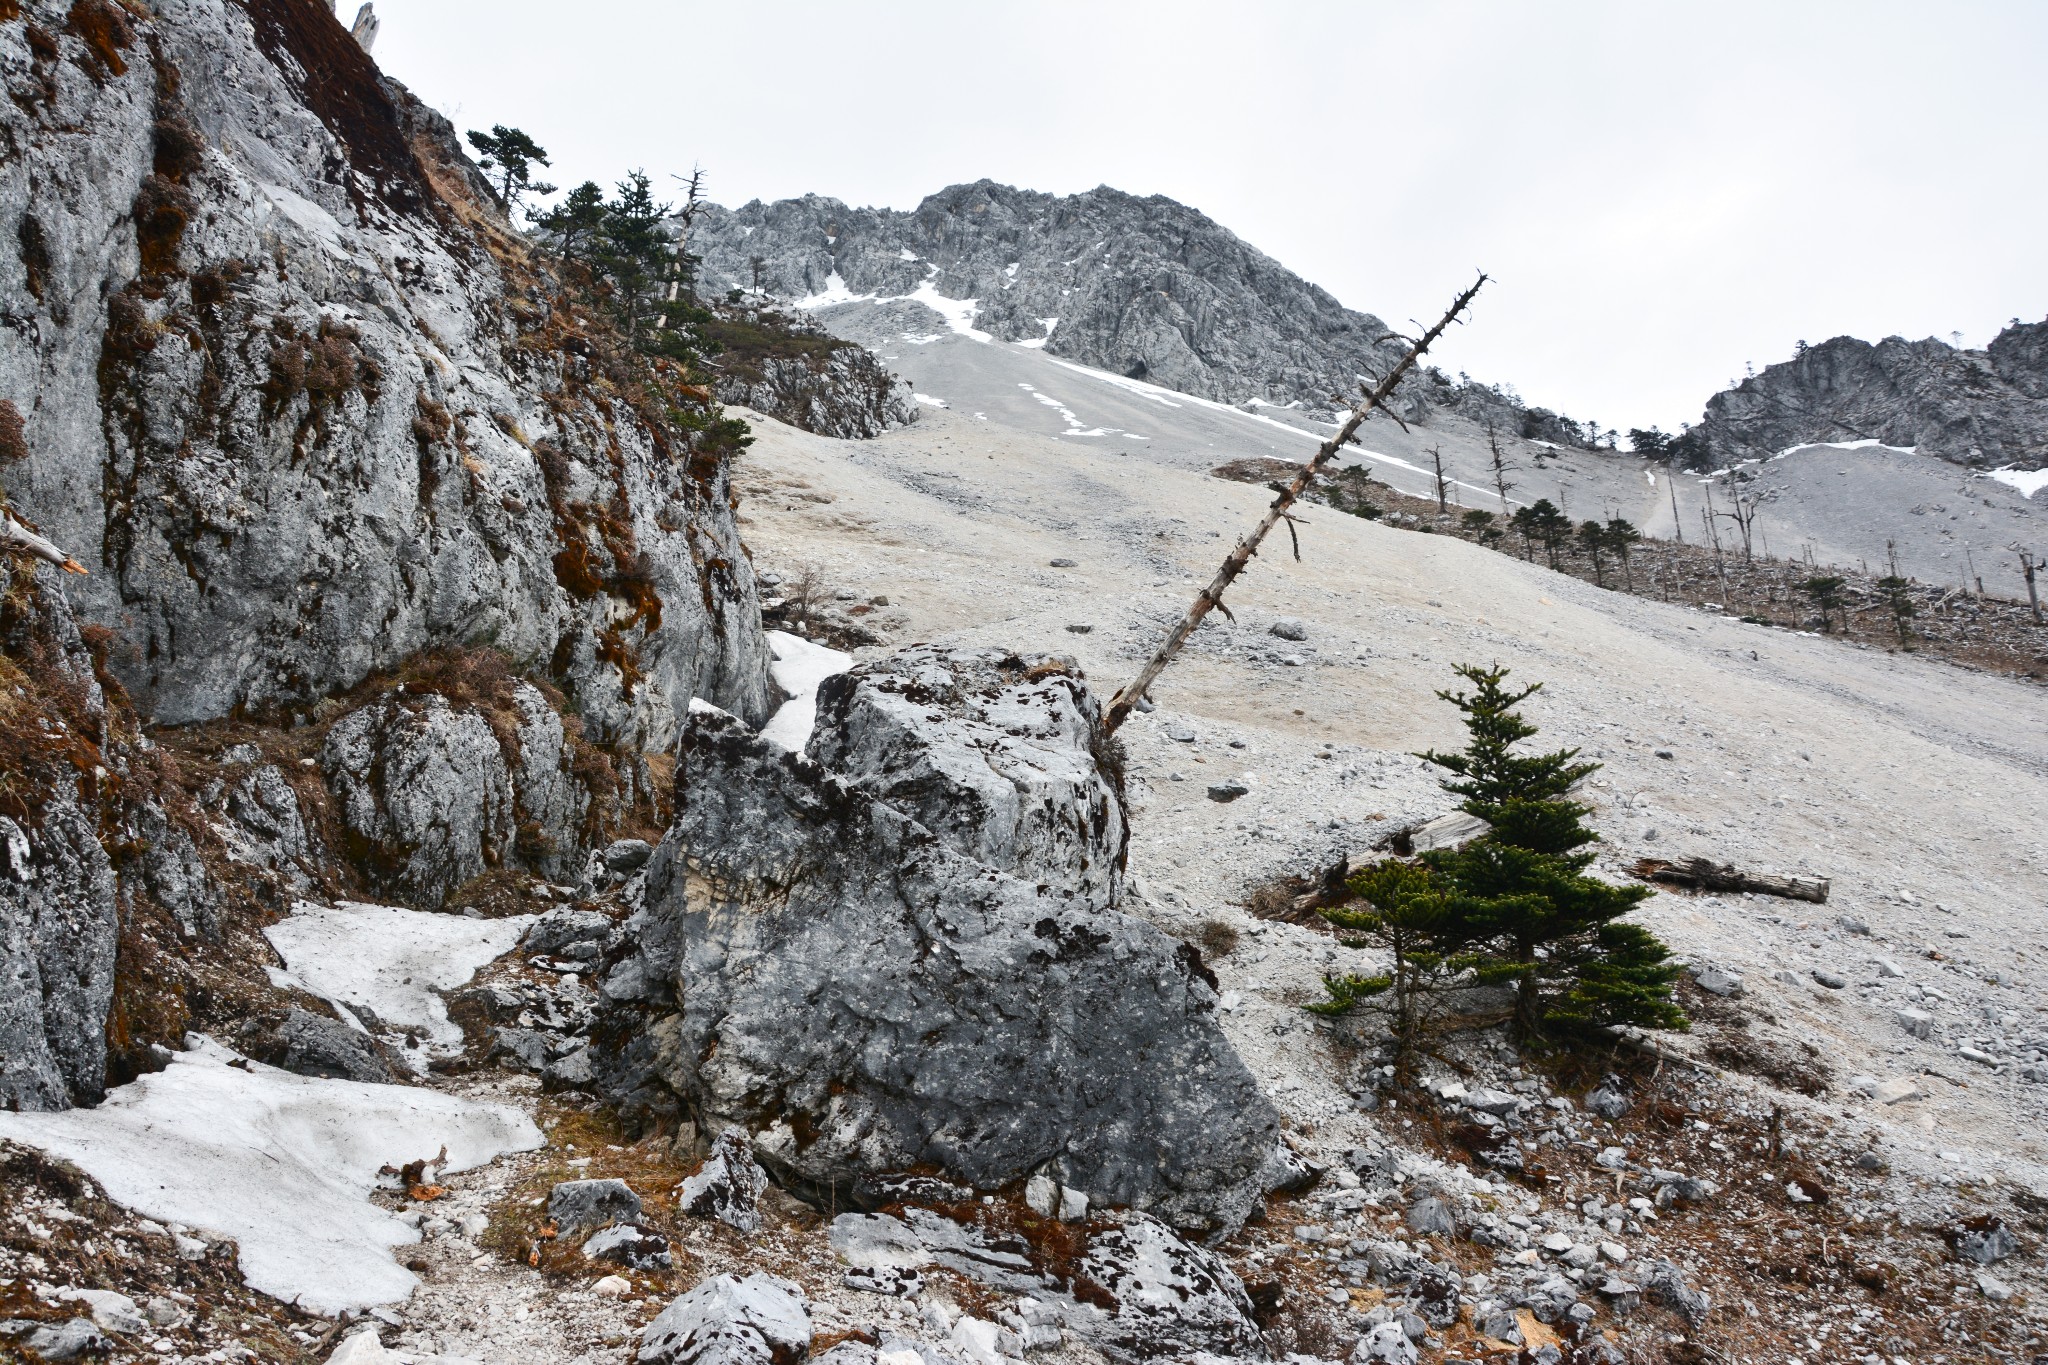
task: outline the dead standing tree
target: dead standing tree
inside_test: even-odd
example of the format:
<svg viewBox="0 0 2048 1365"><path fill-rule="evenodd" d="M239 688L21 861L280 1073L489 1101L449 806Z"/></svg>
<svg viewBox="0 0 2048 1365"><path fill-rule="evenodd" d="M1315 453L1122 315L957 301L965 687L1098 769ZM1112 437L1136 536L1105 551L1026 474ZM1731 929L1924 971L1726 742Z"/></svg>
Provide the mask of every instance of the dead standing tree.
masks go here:
<svg viewBox="0 0 2048 1365"><path fill-rule="evenodd" d="M1203 589L1135 679L1115 696L1103 719L1103 735L1114 734L1211 610L1221 607L1223 593L1247 565L1268 533L1283 519L1292 523L1289 510L1325 465L1353 440L1358 427L1389 397L1416 362L1469 305L1489 277L1482 273L1474 283L1459 295L1441 319L1412 344L1398 363L1358 402L1337 434L1322 446L1279 493L1258 525L1229 552L1212 581Z"/></svg>
<svg viewBox="0 0 2048 1365"><path fill-rule="evenodd" d="M1490 418L1485 426L1490 453L1491 470L1501 504L1503 517L1510 515L1508 494L1517 485L1506 478L1507 473L1520 467L1507 459L1500 445L1494 423Z"/></svg>
<svg viewBox="0 0 2048 1365"><path fill-rule="evenodd" d="M2038 624L2043 623L2043 613L2036 581L2037 570L2048 563L2030 552L2022 550L2018 552L2034 620Z"/></svg>

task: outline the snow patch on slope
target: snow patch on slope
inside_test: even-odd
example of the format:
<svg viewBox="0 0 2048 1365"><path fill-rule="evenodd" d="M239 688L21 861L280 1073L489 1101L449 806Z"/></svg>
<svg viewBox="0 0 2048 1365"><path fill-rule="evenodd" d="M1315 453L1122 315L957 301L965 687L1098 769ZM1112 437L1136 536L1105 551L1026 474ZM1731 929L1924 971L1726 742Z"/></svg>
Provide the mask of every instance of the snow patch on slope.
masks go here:
<svg viewBox="0 0 2048 1365"><path fill-rule="evenodd" d="M1898 447L1888 445L1874 438L1865 438L1852 441L1804 443L1788 447L1778 452L1772 459L1783 459L1794 454L1814 449L1847 450L1877 449L1892 453L1912 455L1917 453L1917 447Z"/></svg>
<svg viewBox="0 0 2048 1365"><path fill-rule="evenodd" d="M173 1055L168 1069L115 1089L99 1107L44 1114L0 1114L0 1137L36 1147L85 1169L113 1200L148 1218L190 1225L239 1244L241 1270L250 1287L321 1314L403 1301L419 1282L393 1258L391 1247L418 1242L419 1232L368 1201L382 1167L434 1156L445 1144L449 1171L470 1170L506 1153L540 1148L544 1137L527 1116L510 1106L479 1103L423 1088L306 1078L245 1060L196 1034L187 1053Z"/></svg>
<svg viewBox="0 0 2048 1365"><path fill-rule="evenodd" d="M761 729L762 737L792 752L801 752L815 727L817 687L829 676L847 671L853 663L849 654L822 646L789 632L768 631L767 638L775 660L770 669L775 681L790 698Z"/></svg>
<svg viewBox="0 0 2048 1365"><path fill-rule="evenodd" d="M1165 389L1155 385L1048 356L1053 364L1169 407L1193 406L1277 429L1320 445L1324 439L1290 423L1236 406ZM1344 453L1434 479L1434 471L1406 460L1354 444ZM1495 496L1495 490L1453 478L1445 482L1489 498Z"/></svg>
<svg viewBox="0 0 2048 1365"><path fill-rule="evenodd" d="M431 1056L458 1053L463 1045L462 1030L450 1020L441 992L464 985L483 967L514 948L535 916L520 916L489 920L355 902L326 906L301 902L292 915L263 931L286 964L284 970L270 969L275 984L298 986L330 1002L346 1020L367 1032L356 1011L367 1009L385 1028L420 1031L425 1037L424 1045L399 1047L415 1071L423 1073Z"/></svg>
<svg viewBox="0 0 2048 1365"><path fill-rule="evenodd" d="M1985 476L2012 487L2030 499L2038 492L2048 487L2048 468L2032 471L2024 471L2008 466L1990 472Z"/></svg>

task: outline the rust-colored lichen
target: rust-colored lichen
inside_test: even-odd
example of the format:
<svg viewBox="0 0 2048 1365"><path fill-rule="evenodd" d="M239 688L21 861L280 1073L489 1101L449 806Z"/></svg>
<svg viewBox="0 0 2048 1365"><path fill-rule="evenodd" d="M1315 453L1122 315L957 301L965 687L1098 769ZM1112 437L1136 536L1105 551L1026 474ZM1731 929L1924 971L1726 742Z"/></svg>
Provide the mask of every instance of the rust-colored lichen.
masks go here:
<svg viewBox="0 0 2048 1365"><path fill-rule="evenodd" d="M172 274L178 271L178 251L196 205L191 193L169 178L154 173L144 180L132 207L143 271L153 274Z"/></svg>
<svg viewBox="0 0 2048 1365"><path fill-rule="evenodd" d="M124 76L129 68L122 54L134 43L135 35L123 10L109 0L76 0L67 17L68 28L81 39L89 58L88 65L96 79Z"/></svg>
<svg viewBox="0 0 2048 1365"><path fill-rule="evenodd" d="M25 422L19 409L12 400L0 399L0 464L5 464L25 458L29 452L25 432Z"/></svg>

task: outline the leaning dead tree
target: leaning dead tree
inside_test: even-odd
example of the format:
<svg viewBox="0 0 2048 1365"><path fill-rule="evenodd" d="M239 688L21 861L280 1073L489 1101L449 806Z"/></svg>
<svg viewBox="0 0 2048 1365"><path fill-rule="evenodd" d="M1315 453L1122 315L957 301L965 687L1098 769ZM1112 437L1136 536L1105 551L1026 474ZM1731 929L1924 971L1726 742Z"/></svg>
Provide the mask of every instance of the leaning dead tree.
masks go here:
<svg viewBox="0 0 2048 1365"><path fill-rule="evenodd" d="M1324 466L1352 441L1359 426L1385 401L1428 348L1469 305L1489 277L1482 273L1473 285L1459 295L1442 318L1411 345L1399 362L1358 402L1337 434L1322 446L1281 491L1257 526L1233 548L1210 583L1205 587L1135 679L1115 696L1103 720L1105 736L1117 730L1210 611L1222 606L1223 593L1248 564L1266 535L1282 520L1293 521L1288 512Z"/></svg>

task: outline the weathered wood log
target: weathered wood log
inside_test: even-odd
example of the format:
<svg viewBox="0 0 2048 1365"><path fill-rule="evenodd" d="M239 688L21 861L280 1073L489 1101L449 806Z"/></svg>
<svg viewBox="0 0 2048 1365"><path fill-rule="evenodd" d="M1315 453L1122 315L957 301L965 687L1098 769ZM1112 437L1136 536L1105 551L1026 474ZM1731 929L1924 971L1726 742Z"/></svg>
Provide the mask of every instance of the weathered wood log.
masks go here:
<svg viewBox="0 0 2048 1365"><path fill-rule="evenodd" d="M1633 865L1630 874L1645 881L1712 891L1749 892L1825 904L1831 884L1828 879L1747 873L1727 864L1717 864L1705 858L1694 858L1673 862L1644 857Z"/></svg>

